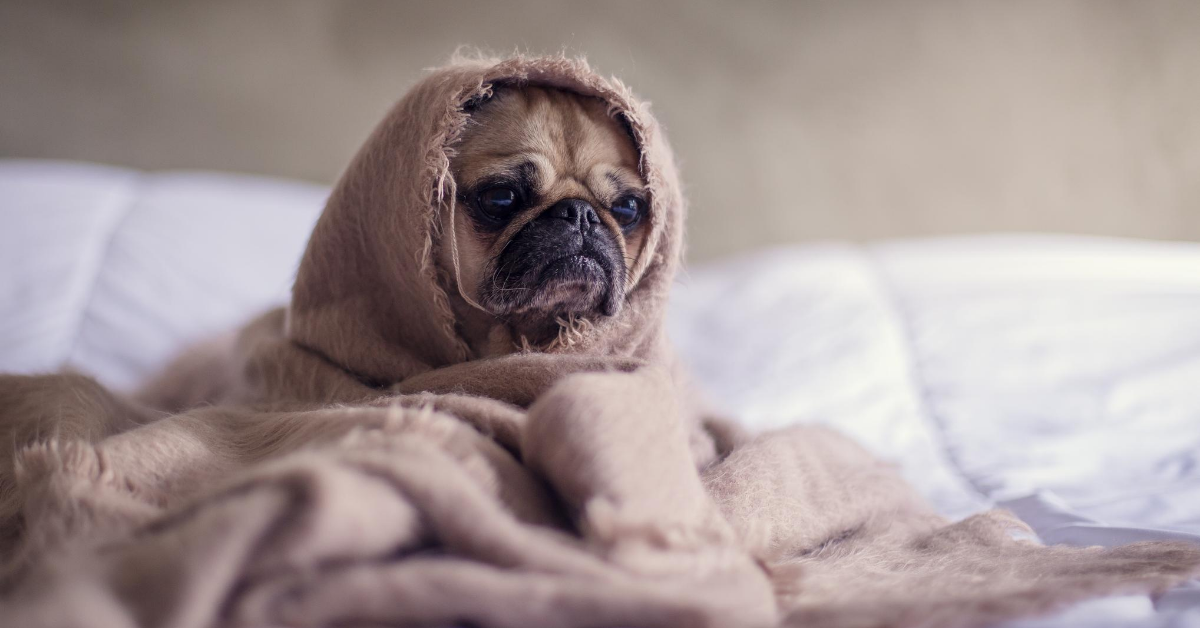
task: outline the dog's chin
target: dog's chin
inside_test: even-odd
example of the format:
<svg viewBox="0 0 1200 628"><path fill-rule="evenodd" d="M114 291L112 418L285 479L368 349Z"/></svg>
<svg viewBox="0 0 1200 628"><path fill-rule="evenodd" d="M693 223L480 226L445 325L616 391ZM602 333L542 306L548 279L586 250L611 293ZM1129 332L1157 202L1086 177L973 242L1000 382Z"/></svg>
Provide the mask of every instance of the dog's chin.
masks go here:
<svg viewBox="0 0 1200 628"><path fill-rule="evenodd" d="M536 284L534 302L530 304L531 309L554 315L575 314L586 314L600 311L611 286L611 281L600 261L591 256L576 254L551 261L541 269Z"/></svg>
<svg viewBox="0 0 1200 628"><path fill-rule="evenodd" d="M611 268L614 264L598 255L579 253L554 258L538 267L528 268L507 285L489 285L483 290L485 304L498 317L526 326L555 323L558 319L570 316L611 316L618 312L622 298L621 289L616 280L623 277L621 269Z"/></svg>

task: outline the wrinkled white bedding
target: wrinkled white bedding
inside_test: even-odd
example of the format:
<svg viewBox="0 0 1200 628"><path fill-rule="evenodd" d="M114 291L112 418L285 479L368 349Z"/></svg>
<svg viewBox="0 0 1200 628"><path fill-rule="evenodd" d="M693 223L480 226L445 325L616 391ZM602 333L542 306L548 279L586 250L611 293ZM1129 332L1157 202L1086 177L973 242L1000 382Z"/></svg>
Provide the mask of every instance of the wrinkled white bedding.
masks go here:
<svg viewBox="0 0 1200 628"><path fill-rule="evenodd" d="M671 317L673 338L713 401L752 426L766 428L804 420L835 425L902 466L908 477L948 515L959 516L999 503L1017 512L1049 543L1112 544L1164 537L1200 539L1200 245L1042 236L992 236L854 246L838 244L793 247L691 269L680 283ZM39 372L70 366L126 390L188 342L232 327L285 297L301 250L327 190L321 187L261 178L205 173L145 174L123 169L55 162L0 161L0 371ZM1200 583L1152 601L1142 596L1103 599L1024 626L1200 626Z"/></svg>

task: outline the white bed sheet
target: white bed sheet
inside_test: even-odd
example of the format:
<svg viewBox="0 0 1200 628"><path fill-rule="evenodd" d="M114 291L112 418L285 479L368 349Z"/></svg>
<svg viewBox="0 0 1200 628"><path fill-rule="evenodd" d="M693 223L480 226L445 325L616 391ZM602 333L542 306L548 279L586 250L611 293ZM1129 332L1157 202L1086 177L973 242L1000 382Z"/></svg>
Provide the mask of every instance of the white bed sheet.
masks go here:
<svg viewBox="0 0 1200 628"><path fill-rule="evenodd" d="M1054 236L993 236L885 243L871 246L811 245L770 251L692 269L678 283L670 321L673 338L712 401L757 429L810 421L837 426L901 467L909 479L948 516L959 517L997 504L1014 510L1047 542L1109 545L1156 538L1200 539L1200 245ZM124 169L57 162L0 161L0 372L41 372L67 367L81 370L125 390L187 343L236 325L285 297L308 232L328 190L290 181L208 173L141 173ZM1200 625L1200 584L1192 583L1153 602L1142 595L1094 601L1047 619L1011 625L1045 628L1082 625L1155 627Z"/></svg>
<svg viewBox="0 0 1200 628"><path fill-rule="evenodd" d="M879 455L899 463L911 481L949 516L960 516L994 504L1012 509L1036 530L1046 543L1109 545L1166 538L1200 541L1200 250L1200 245L1056 236L991 236L888 243L866 247L834 244L783 249L693 269L677 289L671 323L675 341L714 400L753 426L767 428L800 421L833 425L855 436ZM1184 626L1200 621L1200 587L1195 583L1164 595L1155 606L1145 595L1112 598L1083 605L1060 617L1015 626Z"/></svg>

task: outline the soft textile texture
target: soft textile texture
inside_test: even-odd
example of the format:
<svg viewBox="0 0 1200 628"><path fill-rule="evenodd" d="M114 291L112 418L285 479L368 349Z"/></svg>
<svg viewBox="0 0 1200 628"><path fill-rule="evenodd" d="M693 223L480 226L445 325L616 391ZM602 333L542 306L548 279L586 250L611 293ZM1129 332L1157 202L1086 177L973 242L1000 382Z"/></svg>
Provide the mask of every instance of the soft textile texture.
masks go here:
<svg viewBox="0 0 1200 628"><path fill-rule="evenodd" d="M288 311L268 313L240 333L175 365L135 402L118 398L84 377L68 376L0 379L0 438L17 445L0 453L0 516L4 615L17 625L212 626L470 623L491 626L962 626L1045 611L1085 597L1117 591L1160 591L1200 569L1200 549L1181 543L1149 543L1108 550L1044 547L1019 538L1023 525L999 511L952 524L941 519L888 467L833 431L800 427L751 436L697 411L662 333L665 300L681 252L683 201L665 140L646 108L618 83L600 78L580 62L557 58L465 61L431 73L384 120L339 182L309 244ZM651 192L651 238L633 270L627 303L618 316L572 327L550 346L480 361L454 325L452 271L435 263L455 197L447 165L466 105L500 82L546 84L604 99L638 142Z"/></svg>

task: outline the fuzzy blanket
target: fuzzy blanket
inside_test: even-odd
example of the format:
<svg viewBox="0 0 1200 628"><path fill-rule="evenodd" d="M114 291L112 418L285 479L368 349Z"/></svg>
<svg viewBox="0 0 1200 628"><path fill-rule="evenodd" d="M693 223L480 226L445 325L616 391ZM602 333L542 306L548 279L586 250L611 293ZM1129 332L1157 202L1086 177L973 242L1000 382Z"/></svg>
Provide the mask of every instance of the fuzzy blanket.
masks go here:
<svg viewBox="0 0 1200 628"><path fill-rule="evenodd" d="M6 625L201 628L211 626L471 625L505 627L974 626L1048 611L1093 595L1162 590L1200 571L1200 548L1182 543L1144 543L1109 550L1040 546L1021 523L1003 512L988 512L953 524L941 518L887 466L835 432L803 426L751 436L699 408L662 332L666 298L681 256L684 204L669 147L646 107L616 80L601 78L580 61L556 58L469 59L429 73L380 124L339 182L310 240L288 309L266 314L239 333L188 354L136 399L126 399L77 374L0 378L0 582L0 614ZM647 245L630 270L628 300L616 317L566 322L557 341L485 359L457 331L455 272L436 263L456 205L449 160L472 103L501 83L548 85L603 99L635 136L651 197Z"/></svg>

